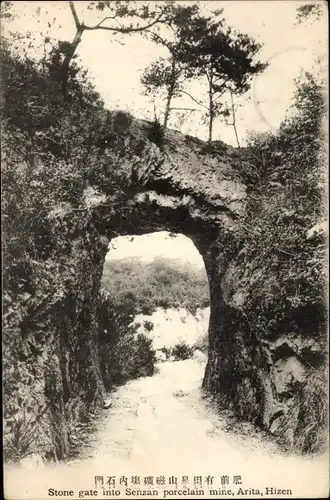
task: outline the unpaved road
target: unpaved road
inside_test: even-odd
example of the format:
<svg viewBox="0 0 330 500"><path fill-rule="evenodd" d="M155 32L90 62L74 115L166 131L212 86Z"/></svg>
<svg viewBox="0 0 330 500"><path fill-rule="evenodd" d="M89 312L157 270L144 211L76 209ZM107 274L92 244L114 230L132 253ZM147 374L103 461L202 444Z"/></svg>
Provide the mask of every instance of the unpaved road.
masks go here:
<svg viewBox="0 0 330 500"><path fill-rule="evenodd" d="M138 463L145 471L150 467L173 467L173 463L182 464L194 461L200 468L206 460L205 454L222 463L224 456L236 455L237 446L254 450L259 453L265 451L256 435L248 434L244 439L242 435L236 436L222 430L227 422L218 415L203 396L200 389L205 365L192 360L161 363L158 366L159 373L152 377L142 378L128 383L110 396L112 403L110 409L103 411L98 426L98 431L86 448L82 450L81 459L74 461L77 464L89 459L96 461L112 460ZM267 452L275 448L268 445Z"/></svg>
<svg viewBox="0 0 330 500"><path fill-rule="evenodd" d="M47 466L26 463L19 478L17 469L7 472L7 499L30 498L34 500L41 498L49 498L48 488L74 490L75 498L79 498L79 490L95 490L94 476L116 476L117 483L116 488L121 490L119 498L129 498L124 484L119 485L120 476L125 476L130 479L132 475L141 475L141 486L136 488L144 489L144 476L178 476L178 487L162 486L177 491L166 496L179 496L181 476L188 476L190 491L194 491L194 476L214 476L214 488L221 488L221 476L228 475L233 498L256 497L253 493L245 496L239 493L240 486L232 484L233 475L242 475L243 490L252 488L264 493L266 488L291 489L293 497L309 498L327 496L328 465L325 457L306 458L282 455L271 441L254 432L250 425L233 426L225 413L219 415L208 399L203 397L200 387L205 366L194 360L160 363L157 375L129 382L110 395L112 403L110 409L101 411L98 420L98 430L82 448L80 457L70 463ZM209 498L209 490L204 488L204 497ZM159 497L164 499L164 493L160 489ZM81 498L96 498L85 494ZM184 494L193 499L195 494ZM97 495L103 497L101 489ZM214 497L222 498L223 494ZM267 498L274 497L270 493Z"/></svg>

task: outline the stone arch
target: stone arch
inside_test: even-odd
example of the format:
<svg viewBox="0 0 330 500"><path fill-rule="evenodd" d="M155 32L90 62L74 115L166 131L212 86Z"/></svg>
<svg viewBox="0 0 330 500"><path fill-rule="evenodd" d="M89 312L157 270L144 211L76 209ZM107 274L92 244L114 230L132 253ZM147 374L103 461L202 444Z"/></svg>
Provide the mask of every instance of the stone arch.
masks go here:
<svg viewBox="0 0 330 500"><path fill-rule="evenodd" d="M57 458L65 457L70 447L70 425L103 403L104 388L100 371L97 344L97 303L103 266L109 240L115 236L146 233L161 230L181 233L191 238L203 258L210 285L211 309L209 331L209 357L203 384L205 389L220 396L222 405L232 408L239 417L249 420L275 433L280 426L291 445L299 428L299 413L303 407L299 385L289 393L283 374L294 377L293 366L299 365L298 374L306 370L299 357L299 341L290 350L295 354L288 356L286 349L276 358L282 339L260 338L249 324L249 306L240 283L244 274L240 260L247 239L243 226L249 194L241 173L243 152L219 142L207 147L204 142L170 130L154 144L151 123L128 119L119 131L114 117L102 116L109 133L98 167L91 171L79 209L68 202L57 207L47 218L54 234L51 263L57 286L57 293L41 298L36 313L24 310L26 324L30 320L28 332L22 333L20 316L12 314L8 321L8 328L17 331L17 339L23 338L24 349L35 358L35 364L26 365L37 382L30 392L41 408L47 407L48 430L44 437L50 449L54 448ZM19 371L20 359L10 354L15 363L11 369ZM38 345L39 351L30 353L30 345Z"/></svg>
<svg viewBox="0 0 330 500"><path fill-rule="evenodd" d="M166 144L162 149L148 140L149 122L133 122L124 136L125 146L125 155L123 151L122 142L113 146L110 154L112 167L117 163L122 181L128 195L109 217L107 187L94 182L92 189L86 196L86 204L90 206L92 199L98 214L94 224L106 243L114 237L132 234L140 235L156 231L169 231L183 234L191 239L202 256L210 285L211 310L209 331L210 345L210 356L204 380L204 387L216 393L223 389L230 404L239 381L232 376L235 346L227 333L227 324L222 322L222 316L234 317L230 307L227 315L225 304L222 299L223 291L222 281L230 262L243 244L240 220L244 215L247 195L245 185L240 175L237 165L239 158L236 149L220 143L210 149L200 140L172 131L166 132ZM219 345L227 345L225 358L219 349ZM100 255L100 266L106 254L106 245ZM259 416L260 404L254 413ZM246 411L242 416L249 417Z"/></svg>
<svg viewBox="0 0 330 500"><path fill-rule="evenodd" d="M299 340L295 346L294 363L288 364L283 358L284 383L278 372L274 371L276 343L286 341L277 337L274 341L265 326L266 338L262 338L249 323L251 315L256 315L248 303L244 288L240 284L246 263L240 256L244 254L247 235L244 225L250 196L242 174L245 152L215 141L211 146L195 138L170 130L154 144L154 135L150 133L152 123L133 120L117 142L113 142L109 155L111 168L117 168L125 188L125 193L118 207L109 218L107 208L99 210L95 228L108 239L113 235L138 234L159 230L164 230L181 233L191 238L203 258L210 285L209 357L203 383L204 389L220 396L222 405L233 409L239 417L250 421L276 434L278 430L282 438L294 447L295 437L299 432L301 409L304 404L299 393L302 381L300 375L306 369L299 354ZM97 196L104 197L107 206L107 188L96 183L92 186Z"/></svg>

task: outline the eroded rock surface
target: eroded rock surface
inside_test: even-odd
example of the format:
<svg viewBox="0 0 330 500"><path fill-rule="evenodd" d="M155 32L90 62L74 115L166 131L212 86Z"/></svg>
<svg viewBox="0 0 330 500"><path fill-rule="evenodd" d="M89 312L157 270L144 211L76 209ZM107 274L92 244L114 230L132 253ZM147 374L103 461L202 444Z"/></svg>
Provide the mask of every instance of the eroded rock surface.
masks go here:
<svg viewBox="0 0 330 500"><path fill-rule="evenodd" d="M56 204L48 215L53 245L48 256L35 259L35 272L40 274L41 288L27 292L25 307L23 295L18 293L5 319L7 331L17 335L17 342L5 344L5 359L15 361L5 364L5 377L17 379L16 388L10 397L33 413L37 407L41 425L37 452L49 457L64 458L70 451L70 436L75 425L103 403L104 389L99 366L96 315L97 299L103 265L109 240L116 236L166 230L182 233L191 238L204 259L210 285L211 309L209 332L210 339L209 358L204 380L204 389L219 396L222 405L233 408L238 416L253 422L279 436L283 442L302 451L310 449L309 443L314 440L317 448L321 446L318 411L313 394L317 385L318 369L324 365L324 343L319 333L313 341L300 334L299 327L292 331L271 328L272 319L280 325L277 318L265 317L256 309L252 299L255 282L260 289L271 280L276 281L276 272L269 275L254 265L254 258L244 253L250 234L246 231L248 203L252 197L241 174L240 166L245 159L242 152L218 142L210 149L204 142L169 130L160 145L150 140L152 124L135 120L123 124L113 115L108 122L110 140L105 142L102 161L85 187L80 208L68 202ZM259 316L265 327L258 330ZM37 305L33 311L29 305L33 300ZM46 296L43 290L57 290ZM13 409L9 419L16 417ZM35 300L40 291L40 300Z"/></svg>

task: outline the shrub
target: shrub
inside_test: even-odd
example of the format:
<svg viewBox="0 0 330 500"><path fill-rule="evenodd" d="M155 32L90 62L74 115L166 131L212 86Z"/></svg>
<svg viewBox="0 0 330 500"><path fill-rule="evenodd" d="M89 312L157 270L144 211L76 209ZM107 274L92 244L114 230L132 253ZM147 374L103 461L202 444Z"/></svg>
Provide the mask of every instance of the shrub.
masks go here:
<svg viewBox="0 0 330 500"><path fill-rule="evenodd" d="M7 420L4 435L4 457L7 462L17 463L22 459L27 457L34 453L37 447L36 444L40 420L47 408L38 408L37 415L33 416L24 407L21 412L16 414L12 418Z"/></svg>
<svg viewBox="0 0 330 500"><path fill-rule="evenodd" d="M122 384L129 380L144 376L150 376L154 374L154 366L156 362L156 355L152 345L152 340L145 335L136 333L139 325L131 325L134 315L134 305L129 296L124 303L114 305L110 299L101 296L98 319L99 323L99 339L100 347L101 369L105 385L107 389L111 389L114 384Z"/></svg>
<svg viewBox="0 0 330 500"><path fill-rule="evenodd" d="M192 357L194 352L194 348L189 346L183 341L181 341L174 346L171 353L175 361L184 360L188 359Z"/></svg>
<svg viewBox="0 0 330 500"><path fill-rule="evenodd" d="M152 348L152 341L142 334L135 336L132 332L128 332L120 337L114 347L112 357L112 366L109 368L112 373L112 380L114 384L122 384L132 379L147 376L152 376L154 373L154 366L156 361L155 352Z"/></svg>
<svg viewBox="0 0 330 500"><path fill-rule="evenodd" d="M154 328L154 324L151 321L145 320L143 324L144 328L147 332L151 332Z"/></svg>
<svg viewBox="0 0 330 500"><path fill-rule="evenodd" d="M113 113L113 125L114 129L118 132L121 132L126 130L131 126L133 119L131 113L123 111L118 111Z"/></svg>
<svg viewBox="0 0 330 500"><path fill-rule="evenodd" d="M328 428L328 396L326 386L326 378L322 372L315 370L303 384L300 389L300 397L302 402L298 416L299 423L295 438L300 449L305 453L314 453L321 450L325 452L327 448L328 436L327 432Z"/></svg>
<svg viewBox="0 0 330 500"><path fill-rule="evenodd" d="M250 320L254 323L253 329L259 331L261 335L271 326L273 332L286 330L303 332L307 336L311 335L316 336L324 332L326 323L324 287L325 281L325 239L308 238L308 231L325 217L321 185L323 173L321 168L326 159L322 157L322 118L325 112L322 85L309 73L297 85L295 100L295 114L283 122L276 134L256 134L250 140L249 149L254 159L257 180L248 204L245 225L248 229L246 244L241 259L241 267L253 267L258 270L259 279L251 280L248 284L249 297L246 306L252 311Z"/></svg>

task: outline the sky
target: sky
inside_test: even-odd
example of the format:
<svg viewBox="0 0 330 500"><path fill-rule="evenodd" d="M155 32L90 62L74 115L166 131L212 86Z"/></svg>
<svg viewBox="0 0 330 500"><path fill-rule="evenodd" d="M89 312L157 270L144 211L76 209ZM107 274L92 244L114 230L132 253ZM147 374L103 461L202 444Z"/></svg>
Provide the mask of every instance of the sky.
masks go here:
<svg viewBox="0 0 330 500"><path fill-rule="evenodd" d="M304 23L298 26L296 22L296 10L298 6L308 3L295 0L269 0L265 1L235 0L219 1L198 1L202 12L209 14L216 9L222 8L227 24L250 35L264 45L258 58L269 63L268 69L254 79L251 90L241 99L237 99L237 131L242 146L251 131L267 131L276 130L292 104L294 81L304 70L311 70L317 56L325 54L327 45L327 23L326 8L324 3L324 16L321 21ZM144 69L159 56L166 56L166 50L138 35L117 37L108 32L91 31L84 33L77 52L82 63L88 70L107 107L130 111L134 116L152 120L154 116L154 103L142 93L140 78ZM76 29L67 1L22 2L14 1L16 17L8 28L23 34L30 30L36 38L32 51L46 35L63 40L72 40ZM194 263L201 263L201 258L191 241L183 236L174 239L162 232L151 236L138 236L131 242L126 238L115 244L120 250L112 250L113 255L136 255L151 258L161 250L163 256L183 255ZM206 139L207 127L201 123L201 112L194 112L180 127L183 132ZM233 128L218 120L214 127L214 138L236 146L236 141ZM105 15L87 10L87 2L76 1L75 6L81 21L91 25L95 24ZM199 100L205 99L205 86L199 81L188 89ZM191 107L192 103L188 98L176 102L181 107ZM179 123L174 118L169 125L179 129ZM161 103L156 101L156 110L161 109Z"/></svg>

